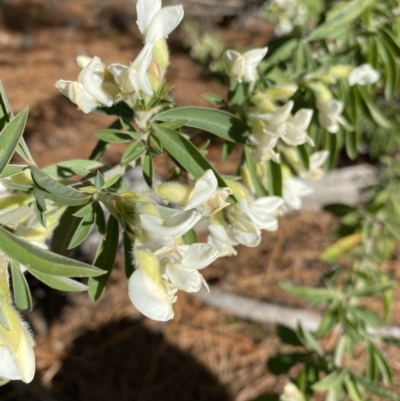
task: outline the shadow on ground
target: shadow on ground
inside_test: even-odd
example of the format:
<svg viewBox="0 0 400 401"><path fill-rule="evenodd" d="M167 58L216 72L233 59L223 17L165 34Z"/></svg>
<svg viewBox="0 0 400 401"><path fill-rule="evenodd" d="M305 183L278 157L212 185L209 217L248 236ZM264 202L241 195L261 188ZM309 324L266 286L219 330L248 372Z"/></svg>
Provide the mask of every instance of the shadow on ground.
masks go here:
<svg viewBox="0 0 400 401"><path fill-rule="evenodd" d="M214 401L228 401L232 399L222 385L203 367L190 356L167 344L161 334L151 332L139 322L132 322L125 320L102 327L97 331L90 331L76 339L62 364L62 368L53 379L51 391L38 388L37 383L26 386L20 383L12 383L0 388L0 400L5 401L109 401L113 400L124 401Z"/></svg>

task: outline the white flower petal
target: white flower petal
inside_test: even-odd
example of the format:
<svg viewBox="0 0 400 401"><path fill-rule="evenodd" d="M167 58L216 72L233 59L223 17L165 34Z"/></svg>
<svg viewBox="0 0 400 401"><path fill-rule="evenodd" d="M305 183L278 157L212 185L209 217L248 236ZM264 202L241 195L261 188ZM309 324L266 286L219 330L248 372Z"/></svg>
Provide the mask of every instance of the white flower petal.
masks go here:
<svg viewBox="0 0 400 401"><path fill-rule="evenodd" d="M360 85L364 85L376 83L380 77L380 73L374 69L371 65L365 64L360 66L353 69L348 78L349 86L353 86L357 84Z"/></svg>
<svg viewBox="0 0 400 401"><path fill-rule="evenodd" d="M208 244L200 243L196 243L191 245L183 245L179 247L179 249L183 256L180 264L183 268L188 269L194 269L198 270L206 267L218 258L219 252L212 246Z"/></svg>
<svg viewBox="0 0 400 401"><path fill-rule="evenodd" d="M160 280L153 280L145 271L138 267L133 273L129 279L129 297L134 306L144 315L154 320L161 321L167 321L173 318L174 314L172 306L173 297L170 291L164 286L167 284L160 276Z"/></svg>
<svg viewBox="0 0 400 401"><path fill-rule="evenodd" d="M154 216L143 214L140 215L140 219L141 227L145 230L155 235L176 238L180 237L192 228L201 218L201 214L195 211L184 211L164 220Z"/></svg>
<svg viewBox="0 0 400 401"><path fill-rule="evenodd" d="M201 177L197 180L193 189L190 193L189 197L184 210L188 210L193 209L208 201L212 197L214 196L218 187L218 183L214 173L210 168L209 170L205 171Z"/></svg>
<svg viewBox="0 0 400 401"><path fill-rule="evenodd" d="M104 105L110 107L113 103L113 99L101 89L103 83L104 77L104 71L102 63L99 57L93 57L89 64L83 69L79 75L78 80L83 86L88 93L99 102Z"/></svg>
<svg viewBox="0 0 400 401"><path fill-rule="evenodd" d="M154 42L161 38L167 38L172 31L177 27L183 18L184 14L183 5L178 5L176 6L171 6L162 8L159 12L156 13L152 20L150 25L147 29L145 35L145 42Z"/></svg>
<svg viewBox="0 0 400 401"><path fill-rule="evenodd" d="M190 269L186 269L179 265L178 264L168 263L166 267L166 273L171 283L179 289L183 290L187 292L195 292L199 291L203 282L202 275L196 270Z"/></svg>
<svg viewBox="0 0 400 401"><path fill-rule="evenodd" d="M146 31L150 25L153 18L161 9L162 4L161 0L138 0L136 5L137 13L137 24L141 33L145 35Z"/></svg>

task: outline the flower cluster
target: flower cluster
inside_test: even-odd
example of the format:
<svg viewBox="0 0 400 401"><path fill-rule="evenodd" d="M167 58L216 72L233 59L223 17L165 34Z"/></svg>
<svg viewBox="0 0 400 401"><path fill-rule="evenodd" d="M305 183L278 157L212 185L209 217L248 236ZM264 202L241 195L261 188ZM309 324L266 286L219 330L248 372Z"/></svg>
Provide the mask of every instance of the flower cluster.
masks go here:
<svg viewBox="0 0 400 401"><path fill-rule="evenodd" d="M96 56L92 58L81 56L77 58L77 63L82 69L77 81L71 81L61 80L57 81L56 86L61 92L80 108L83 112L88 113L101 106L110 107L115 103L123 100L133 107L137 101L145 96L151 96L163 81L169 61L168 51L165 40L181 21L184 13L182 5L161 8L161 0L137 0L137 24L142 35L145 45L134 61L128 67L119 63L106 65Z"/></svg>

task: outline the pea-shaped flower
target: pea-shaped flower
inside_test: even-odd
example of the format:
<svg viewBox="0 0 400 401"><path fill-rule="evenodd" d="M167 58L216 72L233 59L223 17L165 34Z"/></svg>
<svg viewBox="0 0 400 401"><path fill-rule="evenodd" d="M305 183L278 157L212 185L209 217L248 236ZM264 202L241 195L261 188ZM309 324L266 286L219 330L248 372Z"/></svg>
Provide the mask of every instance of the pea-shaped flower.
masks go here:
<svg viewBox="0 0 400 401"><path fill-rule="evenodd" d="M258 65L267 53L268 49L267 46L263 48L255 49L248 51L242 55L242 54L232 50L227 50L224 55L225 59L229 66L229 75L236 79L240 82L255 82L258 76L256 69Z"/></svg>

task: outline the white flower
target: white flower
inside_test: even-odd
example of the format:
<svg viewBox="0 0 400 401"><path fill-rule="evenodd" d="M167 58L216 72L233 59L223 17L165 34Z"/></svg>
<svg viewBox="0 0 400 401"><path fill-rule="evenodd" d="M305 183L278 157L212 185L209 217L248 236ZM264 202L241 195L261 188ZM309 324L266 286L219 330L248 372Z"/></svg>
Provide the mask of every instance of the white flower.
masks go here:
<svg viewBox="0 0 400 401"><path fill-rule="evenodd" d="M104 67L99 57L93 57L89 63L85 65L78 77L78 81L57 80L56 87L61 91L63 95L67 97L83 111L83 112L88 113L100 106L105 106L109 107L113 105L113 100L112 96L105 92L102 87L104 79ZM78 60L78 64L82 65L82 63Z"/></svg>
<svg viewBox="0 0 400 401"><path fill-rule="evenodd" d="M248 51L242 55L235 51L231 50L227 50L224 55L224 56L228 63L230 68L230 75L235 78L240 82L254 82L258 77L256 70L258 65L267 53L268 49L266 46L265 48L255 49Z"/></svg>
<svg viewBox="0 0 400 401"><path fill-rule="evenodd" d="M317 102L317 107L319 111L318 115L318 119L321 126L331 133L338 133L340 126L340 124L344 124L344 120L341 115L344 109L344 105L342 101L335 99L331 99L325 102Z"/></svg>
<svg viewBox="0 0 400 401"><path fill-rule="evenodd" d="M207 241L210 245L214 246L219 252L219 257L230 256L237 255L237 251L232 247L239 245L239 243L236 238L232 229L228 224L210 224L208 227L210 234Z"/></svg>
<svg viewBox="0 0 400 401"><path fill-rule="evenodd" d="M321 151L320 151L313 153L310 157L310 166L309 171L301 171L300 173L300 177L304 179L317 180L321 178L324 174L323 168L322 167L327 159L329 155L329 151L325 150Z"/></svg>
<svg viewBox="0 0 400 401"><path fill-rule="evenodd" d="M7 322L8 327L4 327L0 322L0 378L7 380L21 380L27 383L31 382L34 376L35 370L35 357L33 349L34 344L31 335L22 321L18 314L8 302L1 302L0 306Z"/></svg>
<svg viewBox="0 0 400 401"><path fill-rule="evenodd" d="M120 97L127 100L131 99L134 101L138 98L140 98L145 95L151 96L154 92L152 87L149 82L147 75L147 71L152 60L152 55L153 43L147 43L139 54L129 67L119 64L112 64L108 65L107 69L114 77L115 81L121 89L121 93Z"/></svg>
<svg viewBox="0 0 400 401"><path fill-rule="evenodd" d="M161 268L157 257L145 250L135 250L136 269L129 278L129 297L134 306L144 315L152 319L160 321L166 321L172 319L174 315L172 303L176 301L176 295L177 289L163 277L163 272Z"/></svg>
<svg viewBox="0 0 400 401"><path fill-rule="evenodd" d="M188 200L183 210L188 210L195 209L203 215L208 216L217 212L230 204L224 201L232 194L232 190L227 187L218 189L218 182L212 169L210 169L205 171L201 177L196 182L191 192L190 192Z"/></svg>
<svg viewBox="0 0 400 401"><path fill-rule="evenodd" d="M242 213L248 217L255 227L261 230L275 231L278 227L278 220L274 217L284 202L282 198L275 196L267 196L265 197L261 197L255 200L251 201L247 199L243 199L239 200L237 204L238 208Z"/></svg>
<svg viewBox="0 0 400 401"><path fill-rule="evenodd" d="M313 113L313 110L309 109L301 109L296 112L294 116L291 116L286 120L285 131L281 138L287 145L294 146L303 145L301 144L307 143L314 146L313 140L308 136L306 131L311 121Z"/></svg>
<svg viewBox="0 0 400 401"><path fill-rule="evenodd" d="M288 178L283 180L283 198L286 204L290 207L296 210L300 210L302 205L301 197L307 196L313 193L312 188L306 184L301 180L297 178L291 177L293 178Z"/></svg>
<svg viewBox="0 0 400 401"><path fill-rule="evenodd" d="M280 397L280 401L305 401L303 396L299 389L292 383L291 382L287 382L284 387L284 390Z"/></svg>
<svg viewBox="0 0 400 401"><path fill-rule="evenodd" d="M154 42L161 38L167 38L169 34L173 31L182 20L184 13L182 5L172 6L161 8L162 4L161 0L138 0L137 5L137 25L144 38L145 42Z"/></svg>
<svg viewBox="0 0 400 401"><path fill-rule="evenodd" d="M178 238L184 235L188 231L193 228L196 223L202 218L201 214L195 211L182 211L164 220L159 217L145 214L140 214L140 225L142 229L156 236Z"/></svg>
<svg viewBox="0 0 400 401"><path fill-rule="evenodd" d="M197 271L206 267L219 257L219 252L215 247L209 244L196 243L191 245L185 245L175 246L174 248L164 250L162 249L155 253L161 260L165 267L166 276L172 285L181 290L188 292L195 292L199 291L203 282L206 287L208 287L202 276L202 275Z"/></svg>
<svg viewBox="0 0 400 401"><path fill-rule="evenodd" d="M352 86L357 85L355 84L362 85L373 84L377 82L380 77L380 73L373 68L370 64L364 64L360 66L353 69L348 78L349 85Z"/></svg>

